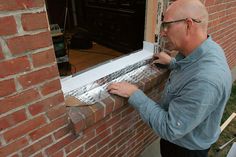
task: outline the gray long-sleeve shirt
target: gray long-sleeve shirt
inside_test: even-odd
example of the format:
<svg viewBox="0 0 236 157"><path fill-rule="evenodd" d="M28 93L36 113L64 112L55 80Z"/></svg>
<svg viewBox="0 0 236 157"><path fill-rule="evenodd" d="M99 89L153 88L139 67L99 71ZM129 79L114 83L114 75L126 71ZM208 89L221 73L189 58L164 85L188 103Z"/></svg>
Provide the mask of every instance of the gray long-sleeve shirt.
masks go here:
<svg viewBox="0 0 236 157"><path fill-rule="evenodd" d="M143 120L161 137L173 143L191 150L200 150L209 148L218 138L220 133L220 123L226 103L230 95L232 83L231 73L229 68L222 48L209 37L204 42L189 55L185 58L180 53L171 62L170 67L172 71L167 82L161 99L159 103L155 102L149 98L140 90L131 95L129 99L129 103L138 110Z"/></svg>

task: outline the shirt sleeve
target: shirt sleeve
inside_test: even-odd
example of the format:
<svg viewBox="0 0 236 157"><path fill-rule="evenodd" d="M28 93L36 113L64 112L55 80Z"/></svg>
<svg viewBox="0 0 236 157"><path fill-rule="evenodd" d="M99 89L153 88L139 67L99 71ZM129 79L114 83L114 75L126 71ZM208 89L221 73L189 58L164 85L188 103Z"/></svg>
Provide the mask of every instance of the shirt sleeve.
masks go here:
<svg viewBox="0 0 236 157"><path fill-rule="evenodd" d="M169 69L171 70L176 68L176 59L174 58L172 58L169 65Z"/></svg>
<svg viewBox="0 0 236 157"><path fill-rule="evenodd" d="M151 128L160 136L166 140L173 141L182 137L188 133L204 121L204 120L216 107L217 101L219 101L220 93L216 86L206 81L194 81L184 87L179 94L174 97L170 102L169 106L168 111L164 110L161 106L149 98L140 90L137 91L130 97L128 102L135 108L138 110L144 122L148 123Z"/></svg>

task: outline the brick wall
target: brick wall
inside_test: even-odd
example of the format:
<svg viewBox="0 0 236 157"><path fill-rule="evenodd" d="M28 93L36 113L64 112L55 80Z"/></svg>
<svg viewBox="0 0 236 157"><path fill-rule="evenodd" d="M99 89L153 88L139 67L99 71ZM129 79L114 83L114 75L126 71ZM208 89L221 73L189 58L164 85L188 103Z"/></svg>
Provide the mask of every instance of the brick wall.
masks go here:
<svg viewBox="0 0 236 157"><path fill-rule="evenodd" d="M212 36L215 41L220 44L225 51L228 62L231 68L235 66L236 64L236 1L234 0L205 0L205 3L207 7L209 14L209 32Z"/></svg>
<svg viewBox="0 0 236 157"><path fill-rule="evenodd" d="M157 137L148 126L142 122L136 111L128 105L126 100L114 96L107 99L90 107L70 108L66 108L59 80L59 76L54 55L50 33L48 30L48 24L43 0L0 0L0 85L0 156L12 156L16 157L21 156L53 156L57 157L64 156L106 156L136 156ZM225 50L228 61L231 67L236 66L235 19L236 0L206 0L205 2L210 13L209 31L217 42L220 43ZM143 80L140 84L140 88L144 89L149 95L157 98L157 92L161 90L163 86L163 81L167 75L165 71L156 76Z"/></svg>

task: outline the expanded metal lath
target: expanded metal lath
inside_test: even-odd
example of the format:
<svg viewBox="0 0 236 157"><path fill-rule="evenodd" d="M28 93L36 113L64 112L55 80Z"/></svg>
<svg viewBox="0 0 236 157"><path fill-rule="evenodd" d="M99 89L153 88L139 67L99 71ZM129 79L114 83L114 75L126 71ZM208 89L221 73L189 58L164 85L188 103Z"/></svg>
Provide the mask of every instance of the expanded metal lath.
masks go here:
<svg viewBox="0 0 236 157"><path fill-rule="evenodd" d="M136 83L149 76L156 74L156 71L152 69L148 63L150 63L150 59L148 60L141 61L133 65L128 66L125 68L111 74L91 83L86 85L81 88L73 90L67 93L65 93L65 96L73 96L77 98L80 101L88 105L94 104L95 103L110 96L110 95L107 91L107 87L110 83L114 82L118 82L125 81L131 83Z"/></svg>

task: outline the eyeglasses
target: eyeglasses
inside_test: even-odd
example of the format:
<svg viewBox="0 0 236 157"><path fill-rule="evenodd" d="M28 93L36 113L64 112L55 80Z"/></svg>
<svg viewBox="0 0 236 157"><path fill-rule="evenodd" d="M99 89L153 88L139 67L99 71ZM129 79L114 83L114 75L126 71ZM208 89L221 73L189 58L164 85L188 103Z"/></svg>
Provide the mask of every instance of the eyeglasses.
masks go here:
<svg viewBox="0 0 236 157"><path fill-rule="evenodd" d="M189 18L185 18L185 19L176 20L174 21L162 22L161 27L162 30L167 30L169 28L170 24L184 21L188 20ZM190 19L194 22L199 23L201 23L201 20L197 19L190 18Z"/></svg>

